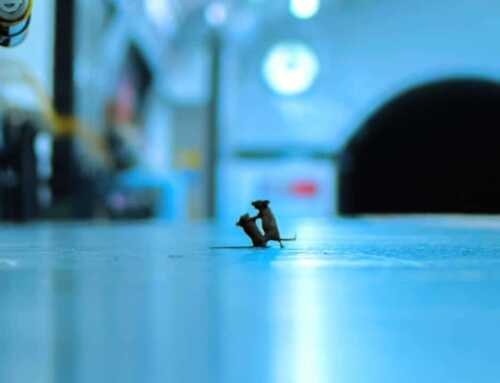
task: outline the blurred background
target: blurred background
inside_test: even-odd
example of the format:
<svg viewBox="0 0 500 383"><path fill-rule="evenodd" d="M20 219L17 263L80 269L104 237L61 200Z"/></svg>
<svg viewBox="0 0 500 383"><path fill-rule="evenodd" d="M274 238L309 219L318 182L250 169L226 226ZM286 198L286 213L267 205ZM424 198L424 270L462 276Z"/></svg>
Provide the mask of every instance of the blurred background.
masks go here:
<svg viewBox="0 0 500 383"><path fill-rule="evenodd" d="M0 51L0 383L175 382L184 383L356 383L499 383L500 310L500 218L449 214L500 214L500 0L34 0L32 17L11 31L0 17L0 46L14 43L4 33L29 31L24 43ZM274 242L267 250L235 247L248 244L243 232L233 224L254 199L270 199L285 236L298 236L282 250ZM18 5L22 0L0 0L0 16Z"/></svg>
<svg viewBox="0 0 500 383"><path fill-rule="evenodd" d="M0 50L0 218L10 221L41 219L134 219L155 218L169 220L232 219L249 208L248 201L259 198L270 199L283 216L323 217L369 213L500 213L499 138L500 106L500 61L497 57L500 6L488 0L436 1L374 0L36 0L27 41L15 48Z"/></svg>

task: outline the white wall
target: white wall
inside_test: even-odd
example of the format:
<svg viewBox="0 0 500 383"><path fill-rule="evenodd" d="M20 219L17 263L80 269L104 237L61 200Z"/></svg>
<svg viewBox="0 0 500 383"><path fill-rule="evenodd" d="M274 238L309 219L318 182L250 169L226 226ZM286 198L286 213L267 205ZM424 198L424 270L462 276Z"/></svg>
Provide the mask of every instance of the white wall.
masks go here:
<svg viewBox="0 0 500 383"><path fill-rule="evenodd" d="M370 113L403 91L423 83L453 77L478 76L489 79L500 79L499 39L500 33L500 2L489 0L367 0L363 1L322 1L323 7L313 20L295 21L283 10L281 19L268 21L259 26L252 42L243 47L239 46L240 40L227 46L239 55L230 61L226 76L228 80L226 101L228 106L223 119L227 128L225 136L229 146L239 148L305 146L337 152ZM321 62L320 76L314 85L305 95L294 97L281 97L273 94L261 78L261 66L264 55L270 47L281 41L299 41L308 44L317 54Z"/></svg>

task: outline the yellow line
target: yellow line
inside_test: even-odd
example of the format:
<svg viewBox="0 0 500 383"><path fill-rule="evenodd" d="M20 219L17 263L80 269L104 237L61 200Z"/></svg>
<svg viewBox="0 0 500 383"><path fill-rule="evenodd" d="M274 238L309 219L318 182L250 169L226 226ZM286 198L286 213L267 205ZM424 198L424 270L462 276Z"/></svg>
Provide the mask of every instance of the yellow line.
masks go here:
<svg viewBox="0 0 500 383"><path fill-rule="evenodd" d="M17 76L12 76L11 73L0 81L0 86L10 83L20 84L25 84L33 91L37 101L37 104L43 116L48 123L50 133L56 137L65 136L75 136L80 139L89 153L105 166L109 166L111 162L105 143L100 135L88 128L84 126L80 120L74 116L61 115L57 113L50 98L40 83L27 69L23 63L16 60L0 60L0 77L2 69L18 70Z"/></svg>

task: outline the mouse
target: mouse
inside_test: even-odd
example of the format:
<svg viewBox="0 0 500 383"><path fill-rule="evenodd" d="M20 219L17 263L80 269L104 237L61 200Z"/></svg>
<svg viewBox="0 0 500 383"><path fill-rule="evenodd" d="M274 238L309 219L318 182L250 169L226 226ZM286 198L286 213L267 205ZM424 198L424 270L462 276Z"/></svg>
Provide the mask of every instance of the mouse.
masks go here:
<svg viewBox="0 0 500 383"><path fill-rule="evenodd" d="M295 241L297 238L281 238L279 230L276 219L270 207L269 208L270 202L269 200L258 200L251 203L253 207L258 210L259 214L253 218L254 220L261 219L265 237L266 241L274 241L279 242L281 248L284 248L282 241Z"/></svg>
<svg viewBox="0 0 500 383"><path fill-rule="evenodd" d="M255 220L248 214L244 214L246 215L242 215L236 225L242 227L245 232L251 239L254 247L267 247L267 242L266 238L257 225Z"/></svg>

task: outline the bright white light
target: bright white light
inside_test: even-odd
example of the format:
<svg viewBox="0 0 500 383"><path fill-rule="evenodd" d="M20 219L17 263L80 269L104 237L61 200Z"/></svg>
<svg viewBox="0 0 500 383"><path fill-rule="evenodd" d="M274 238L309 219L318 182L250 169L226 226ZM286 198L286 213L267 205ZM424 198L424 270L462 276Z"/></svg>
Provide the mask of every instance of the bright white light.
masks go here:
<svg viewBox="0 0 500 383"><path fill-rule="evenodd" d="M289 6L291 14L296 17L300 19L307 19L311 18L317 14L320 8L320 0L290 0L290 4Z"/></svg>
<svg viewBox="0 0 500 383"><path fill-rule="evenodd" d="M307 91L313 84L319 73L320 67L319 61L316 55L310 48L303 44L297 43L283 43L272 48L265 58L263 68L263 74L266 81L272 90L280 94L287 95L296 95Z"/></svg>
<svg viewBox="0 0 500 383"><path fill-rule="evenodd" d="M214 26L218 26L223 25L227 18L227 9L226 5L220 2L213 2L207 6L205 12L205 16L206 20L210 25Z"/></svg>
<svg viewBox="0 0 500 383"><path fill-rule="evenodd" d="M271 306L275 309L278 317L287 319L285 328L278 327L273 333L273 349L272 377L271 381L276 382L307 383L336 381L333 374L336 362L332 364L331 351L332 346L329 342L332 338L332 330L336 329L335 315L329 315L330 305L334 304L334 297L325 297L325 278L315 270L305 270L301 269L291 273L279 274L283 278L276 278L276 294Z"/></svg>
<svg viewBox="0 0 500 383"><path fill-rule="evenodd" d="M169 21L173 21L173 16L172 11L170 7L169 0L145 0L145 8L148 15L153 22L159 27L165 27Z"/></svg>

